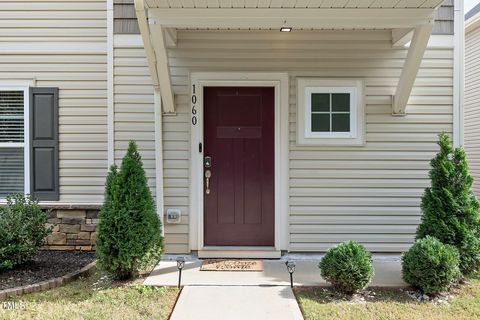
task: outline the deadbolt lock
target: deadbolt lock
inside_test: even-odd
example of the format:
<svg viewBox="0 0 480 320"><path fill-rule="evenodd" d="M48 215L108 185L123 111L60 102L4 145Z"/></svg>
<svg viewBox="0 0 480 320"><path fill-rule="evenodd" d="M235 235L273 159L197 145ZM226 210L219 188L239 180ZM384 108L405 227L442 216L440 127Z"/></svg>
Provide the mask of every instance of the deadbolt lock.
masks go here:
<svg viewBox="0 0 480 320"><path fill-rule="evenodd" d="M204 159L204 167L207 168L211 168L212 164L212 157L210 156L205 156Z"/></svg>

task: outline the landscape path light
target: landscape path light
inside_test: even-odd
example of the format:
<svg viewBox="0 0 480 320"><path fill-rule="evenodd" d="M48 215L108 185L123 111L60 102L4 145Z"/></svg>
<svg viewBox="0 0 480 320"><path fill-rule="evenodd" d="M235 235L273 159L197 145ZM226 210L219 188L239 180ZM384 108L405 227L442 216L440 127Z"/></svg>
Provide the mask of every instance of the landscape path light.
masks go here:
<svg viewBox="0 0 480 320"><path fill-rule="evenodd" d="M286 261L287 272L288 271L290 275L290 280L291 288L293 288L293 274L295 271L295 262L291 261Z"/></svg>
<svg viewBox="0 0 480 320"><path fill-rule="evenodd" d="M177 267L179 271L178 288L182 287L181 286L181 281L182 269L184 268L185 264L185 258L183 257L179 257L176 259L177 265Z"/></svg>

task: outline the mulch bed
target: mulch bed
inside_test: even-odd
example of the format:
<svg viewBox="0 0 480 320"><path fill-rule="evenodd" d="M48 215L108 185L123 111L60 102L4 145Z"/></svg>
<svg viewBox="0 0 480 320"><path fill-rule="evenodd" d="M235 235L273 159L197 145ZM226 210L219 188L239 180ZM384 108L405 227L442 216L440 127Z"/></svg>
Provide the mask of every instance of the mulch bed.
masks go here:
<svg viewBox="0 0 480 320"><path fill-rule="evenodd" d="M40 251L36 258L32 261L20 266L18 266L12 270L0 271L0 290L21 286L28 285L62 276L66 274L80 269L95 260L95 252L63 251Z"/></svg>

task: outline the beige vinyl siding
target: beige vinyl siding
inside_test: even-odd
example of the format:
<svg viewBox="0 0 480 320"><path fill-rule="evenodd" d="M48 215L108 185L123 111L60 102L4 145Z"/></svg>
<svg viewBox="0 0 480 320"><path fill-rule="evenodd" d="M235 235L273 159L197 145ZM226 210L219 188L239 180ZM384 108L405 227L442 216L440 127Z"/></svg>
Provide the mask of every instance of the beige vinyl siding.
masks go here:
<svg viewBox="0 0 480 320"><path fill-rule="evenodd" d="M464 131L465 148L469 162L471 172L475 179L474 188L475 193L480 197L480 27L477 27L465 35L465 74L464 117Z"/></svg>
<svg viewBox="0 0 480 320"><path fill-rule="evenodd" d="M420 197L428 182L429 160L435 155L437 134L442 131L452 132L452 102L453 50L449 48L428 48L404 118L391 116L390 96L394 92L407 52L406 48L392 48L389 31L322 31L282 33L275 31L195 31L178 31L178 46L168 50L171 75L179 112L178 123L183 117L182 134L187 134L188 122L188 73L195 71L267 71L290 72L289 208L290 251L323 251L342 240L352 239L360 241L373 251L403 251L411 245L420 216ZM361 147L305 147L296 145L296 77L318 77L363 78L366 85L366 145Z"/></svg>
<svg viewBox="0 0 480 320"><path fill-rule="evenodd" d="M59 112L60 202L74 202L97 203L102 201L107 164L106 69L106 1L91 0L77 1L42 1L38 0L22 1L0 1L0 80L16 79L35 80L38 87L59 87Z"/></svg>
<svg viewBox="0 0 480 320"><path fill-rule="evenodd" d="M155 194L155 170L154 103L153 88L143 47L125 46L116 45L114 52L114 65L115 137L115 160L119 165L125 153L129 140L135 140L138 144L152 193ZM173 224L165 225L165 249L167 253L188 253L188 226L189 160L189 126L187 110L185 106L185 102L180 96L175 116L164 116L163 121L164 192L165 208L180 208L182 212L182 223L177 225ZM131 43L141 43L140 36L134 36L138 40Z"/></svg>

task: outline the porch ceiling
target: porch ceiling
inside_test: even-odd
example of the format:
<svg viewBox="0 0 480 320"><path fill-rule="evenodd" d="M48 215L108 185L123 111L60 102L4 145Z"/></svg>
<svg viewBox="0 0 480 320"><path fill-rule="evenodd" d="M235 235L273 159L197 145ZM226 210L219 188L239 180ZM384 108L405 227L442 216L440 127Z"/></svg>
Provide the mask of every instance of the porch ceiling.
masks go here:
<svg viewBox="0 0 480 320"><path fill-rule="evenodd" d="M441 4L444 0L144 0L146 8L435 8Z"/></svg>
<svg viewBox="0 0 480 320"><path fill-rule="evenodd" d="M296 29L392 29L392 46L401 45L411 41L408 55L395 94L392 98L392 112L396 115L403 115L424 52L433 26L433 12L444 0L134 0L139 25L146 51L155 88L160 91L164 112L174 112L174 99L168 65L167 47L176 45L176 29L280 29L283 25Z"/></svg>

